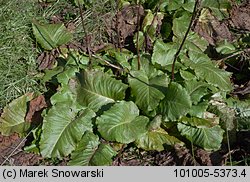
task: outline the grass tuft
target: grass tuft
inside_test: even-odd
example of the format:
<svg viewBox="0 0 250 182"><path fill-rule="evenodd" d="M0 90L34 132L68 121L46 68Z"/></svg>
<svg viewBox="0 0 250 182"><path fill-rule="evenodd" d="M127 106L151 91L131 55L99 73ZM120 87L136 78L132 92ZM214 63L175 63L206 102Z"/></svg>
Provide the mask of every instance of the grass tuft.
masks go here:
<svg viewBox="0 0 250 182"><path fill-rule="evenodd" d="M31 25L32 18L37 16L37 12L36 1L30 0L1 0L0 3L0 108L2 108L9 102L15 98L22 95L27 92L40 90L34 77L36 73L36 59L37 55L36 50L33 46L33 40L31 37L32 34Z"/></svg>

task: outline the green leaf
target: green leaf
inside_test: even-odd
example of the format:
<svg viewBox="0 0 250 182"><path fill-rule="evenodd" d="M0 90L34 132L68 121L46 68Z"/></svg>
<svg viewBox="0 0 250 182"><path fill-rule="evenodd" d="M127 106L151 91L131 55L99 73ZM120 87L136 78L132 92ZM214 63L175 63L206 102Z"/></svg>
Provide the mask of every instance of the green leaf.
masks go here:
<svg viewBox="0 0 250 182"><path fill-rule="evenodd" d="M79 85L78 78L77 80L76 75L79 69L77 67L73 67L69 66L70 67L66 67L64 71L57 75L57 77L56 77L58 81L61 85L62 86L58 87L57 92L52 96L50 100L52 104L53 105L54 105L60 102L68 102L70 105L70 102L75 104L77 96L77 88Z"/></svg>
<svg viewBox="0 0 250 182"><path fill-rule="evenodd" d="M187 91L190 96L193 103L196 104L200 101L202 97L208 94L207 88L208 90L208 84L204 82L200 81L192 80L190 80L185 82L185 87Z"/></svg>
<svg viewBox="0 0 250 182"><path fill-rule="evenodd" d="M81 110L74 104L66 102L64 103L60 103L52 107L44 117L43 126L43 132L41 138L40 145L41 153L43 157L54 157L61 158L71 153L75 148L77 143L81 138L85 131L92 131L92 118L96 115L93 111L89 109Z"/></svg>
<svg viewBox="0 0 250 182"><path fill-rule="evenodd" d="M182 123L178 123L177 126L178 130L180 131L181 135L185 136L186 138L194 144L199 146L205 149L206 150L216 150L220 149L221 144L223 137L224 129L223 131L219 125L212 126L211 122L204 119L198 118L190 118L184 117L186 118L182 119Z"/></svg>
<svg viewBox="0 0 250 182"><path fill-rule="evenodd" d="M203 60L201 56L199 60L197 60L191 61L187 59L186 58L185 63L186 65L191 67L195 72L198 78L206 80L208 83L212 85L217 87L223 91L231 91L232 89L232 87L230 79L231 73L225 71L218 68L210 61L205 58Z"/></svg>
<svg viewBox="0 0 250 182"><path fill-rule="evenodd" d="M185 11L182 15L182 16L174 18L173 22L173 26L172 28L173 32L176 37L183 38L188 28L190 22L191 16L191 14Z"/></svg>
<svg viewBox="0 0 250 182"><path fill-rule="evenodd" d="M114 102L119 100L123 100L125 96L125 90L127 89L127 85L123 84L123 83L100 71L91 71L85 70L83 73L83 77L81 81L81 86L78 91L78 102L82 105L88 107L94 111L98 111L101 107L101 106L105 105L109 103L114 103Z"/></svg>
<svg viewBox="0 0 250 182"><path fill-rule="evenodd" d="M204 10L204 6L205 7L211 11L212 11L212 13L219 21L223 21L222 20L229 17L229 13L228 13L229 11L232 7L231 2L227 0L203 0L201 4Z"/></svg>
<svg viewBox="0 0 250 182"><path fill-rule="evenodd" d="M191 14L193 12L195 3L195 0L189 0L182 5L182 6L185 10L190 12Z"/></svg>
<svg viewBox="0 0 250 182"><path fill-rule="evenodd" d="M224 42L218 43L220 44L216 46L216 50L218 53L225 54L229 54L234 53L236 49L234 45L231 43L230 43L226 40L222 41Z"/></svg>
<svg viewBox="0 0 250 182"><path fill-rule="evenodd" d="M123 68L131 69L131 67L129 63L129 59L133 57L132 56L131 52L124 52L126 51L120 52L116 50L118 49L111 49L107 51L108 55L115 59L115 64L119 63Z"/></svg>
<svg viewBox="0 0 250 182"><path fill-rule="evenodd" d="M41 134L42 132L42 125L40 125L31 131L34 139L33 140L31 144L30 145L26 145L24 148L25 151L27 152L31 152L35 154L40 155L39 143Z"/></svg>
<svg viewBox="0 0 250 182"><path fill-rule="evenodd" d="M172 11L176 10L180 8L184 2L184 0L168 0L168 4L167 9L168 11Z"/></svg>
<svg viewBox="0 0 250 182"><path fill-rule="evenodd" d="M142 56L141 59L141 69L138 71L131 71L128 80L130 87L131 87L132 95L135 96L135 102L138 106L141 109L146 112L154 110L158 105L160 100L164 99L164 94L158 89L162 87L167 87L169 81L167 75L162 72L155 69L148 59L144 56Z"/></svg>
<svg viewBox="0 0 250 182"><path fill-rule="evenodd" d="M41 80L44 85L46 82L53 81L53 78L60 73L64 71L62 70L65 69L61 66L59 66L55 67L56 68L50 70L48 69L44 70L45 74L42 79L43 80Z"/></svg>
<svg viewBox="0 0 250 182"><path fill-rule="evenodd" d="M146 14L147 13L142 23L142 31L147 34L148 37L153 43L156 38L156 33L157 27L159 24L163 24L161 22L164 17L164 14L160 12L158 12L154 15L151 10L146 10Z"/></svg>
<svg viewBox="0 0 250 182"><path fill-rule="evenodd" d="M185 116L181 118L180 121L184 124L189 125L195 127L202 128L206 127L209 128L213 127L214 124L212 122L205 119L200 118L196 117L193 117L189 118Z"/></svg>
<svg viewBox="0 0 250 182"><path fill-rule="evenodd" d="M74 103L75 105L76 99L76 94L72 92L72 91L69 86L62 86L64 87L59 87L57 92L52 96L50 100L52 105L57 105L55 104L67 102L69 103L69 105Z"/></svg>
<svg viewBox="0 0 250 182"><path fill-rule="evenodd" d="M156 130L160 128L162 121L162 115L157 115L157 117L156 115L152 121L151 120L148 126L149 130L152 130L150 131L155 130Z"/></svg>
<svg viewBox="0 0 250 182"><path fill-rule="evenodd" d="M71 159L68 164L69 165L82 166L98 166L111 165L112 161L112 157L113 157L117 154L109 145L100 143L99 138L99 137L90 132L86 132L78 144L75 151L71 153Z"/></svg>
<svg viewBox="0 0 250 182"><path fill-rule="evenodd" d="M85 55L80 54L80 52L74 51L73 51L69 53L67 58L66 61L67 61L66 66L74 66L78 68L83 69L87 68L89 64L89 57Z"/></svg>
<svg viewBox="0 0 250 182"><path fill-rule="evenodd" d="M199 36L198 34L193 32L189 32L189 33L186 40L184 45L186 48L187 49L191 52L191 51L195 53L197 52L200 53L204 54L204 53L206 50L209 44L206 39L203 39L205 38ZM182 39L178 38L180 39L178 40L181 44Z"/></svg>
<svg viewBox="0 0 250 182"><path fill-rule="evenodd" d="M76 73L80 70L76 67L72 67L74 66L65 68L65 70L61 73L57 75L58 82L62 85L68 85L70 79L76 76Z"/></svg>
<svg viewBox="0 0 250 182"><path fill-rule="evenodd" d="M208 107L208 103L207 101L203 101L201 102L196 105L192 105L191 110L190 108L189 115L192 116L202 118L204 117L204 113L205 113Z"/></svg>
<svg viewBox="0 0 250 182"><path fill-rule="evenodd" d="M208 83L220 88L221 90L226 91L231 91L232 89L232 87L230 79L231 73L225 71L215 67L213 64L205 61L203 61L198 63L193 66L195 72L199 78L205 79Z"/></svg>
<svg viewBox="0 0 250 182"><path fill-rule="evenodd" d="M22 136L24 136L28 130L30 126L30 123L25 121L25 117L27 112L27 104L32 98L33 96L34 95L29 93L29 94L24 95L14 100L6 106L5 107L3 110L3 112L0 118L0 133L3 135L8 136L16 132Z"/></svg>
<svg viewBox="0 0 250 182"><path fill-rule="evenodd" d="M177 144L181 145L181 146L185 145L180 140L173 136L169 135L166 131L161 128L156 129L158 130L153 130L149 131L141 136L140 138L136 140L136 143L138 147L143 149L146 150L152 150L163 151L164 149L164 145L168 145L173 146Z"/></svg>
<svg viewBox="0 0 250 182"><path fill-rule="evenodd" d="M161 66L165 66L172 65L174 57L177 51L178 46L177 44L172 42L173 43L164 43L164 42L160 40L156 40L156 41L154 45L153 53L152 58L152 62L153 64L157 63L161 65Z"/></svg>
<svg viewBox="0 0 250 182"><path fill-rule="evenodd" d="M233 117L234 123L236 120L237 124L237 130L242 131L250 131L250 99L241 100L237 99L229 98L227 101L227 105L236 112L234 119ZM228 110L229 108L225 109ZM226 125L230 125L230 122L229 124ZM229 116L227 115L226 115L227 117ZM224 119L227 120L227 118ZM229 122L231 119L230 117L230 119ZM224 108L223 110L225 110Z"/></svg>
<svg viewBox="0 0 250 182"><path fill-rule="evenodd" d="M64 44L68 43L73 37L72 35L66 28L62 23L58 24L48 24L42 25L34 21L32 24L33 32L37 41L43 48L47 50L51 50Z"/></svg>
<svg viewBox="0 0 250 182"><path fill-rule="evenodd" d="M180 70L180 74L183 79L188 81L196 79L196 76L190 72L188 71Z"/></svg>
<svg viewBox="0 0 250 182"><path fill-rule="evenodd" d="M193 32L189 32L187 39L186 39L181 52L180 55L180 57L183 52L186 56L186 52L188 51L190 55L194 55L199 58L199 55L205 55L204 52L206 51L207 47L209 44L205 38L199 36L197 33ZM178 37L175 37L174 36L173 41L179 44L180 45L182 43L183 37L180 37L183 35L178 35Z"/></svg>
<svg viewBox="0 0 250 182"><path fill-rule="evenodd" d="M183 88L180 84L176 83L171 83L167 89L166 91L165 98L160 102L159 109L160 113L165 117L171 120L175 120L186 114L187 114L191 107L191 99L185 88Z"/></svg>
<svg viewBox="0 0 250 182"><path fill-rule="evenodd" d="M223 9L227 9L231 7L230 2L231 1L225 0L203 0L201 5L204 7L212 8Z"/></svg>
<svg viewBox="0 0 250 182"><path fill-rule="evenodd" d="M133 38L133 42L136 48L137 46L137 42L138 42L138 46L139 50L144 50L142 49L146 46L144 46L145 42L145 37L143 32L139 31L138 41L137 40L137 36L138 32L135 33Z"/></svg>
<svg viewBox="0 0 250 182"><path fill-rule="evenodd" d="M129 143L134 141L144 133L148 130L146 127L149 121L148 117L143 116L139 116L139 110L136 105L132 102L128 102L122 101L118 103L117 103L111 107L108 111L106 111L99 117L97 119L98 130L104 139L111 141L116 141L122 143Z"/></svg>

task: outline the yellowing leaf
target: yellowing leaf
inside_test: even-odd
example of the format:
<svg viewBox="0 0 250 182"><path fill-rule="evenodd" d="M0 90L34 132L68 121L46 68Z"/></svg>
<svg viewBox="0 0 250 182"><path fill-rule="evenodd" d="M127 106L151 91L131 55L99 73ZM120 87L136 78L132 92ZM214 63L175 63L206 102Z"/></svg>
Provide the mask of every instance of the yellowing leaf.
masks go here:
<svg viewBox="0 0 250 182"><path fill-rule="evenodd" d="M30 123L25 121L25 117L27 112L27 104L32 98L32 94L26 94L14 100L4 108L3 112L0 118L0 133L3 135L9 136L15 132L21 134L23 137L28 130L30 126Z"/></svg>

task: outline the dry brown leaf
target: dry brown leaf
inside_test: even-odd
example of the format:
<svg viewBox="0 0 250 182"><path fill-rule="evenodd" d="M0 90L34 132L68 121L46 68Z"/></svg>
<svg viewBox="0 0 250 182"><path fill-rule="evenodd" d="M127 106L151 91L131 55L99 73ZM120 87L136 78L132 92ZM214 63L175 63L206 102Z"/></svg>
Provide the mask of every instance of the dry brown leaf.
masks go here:
<svg viewBox="0 0 250 182"><path fill-rule="evenodd" d="M36 98L30 101L29 108L29 110L27 114L25 119L26 119L27 122L32 122L35 112L40 111L44 108L48 107L47 106L45 99L46 98L42 95L41 95Z"/></svg>

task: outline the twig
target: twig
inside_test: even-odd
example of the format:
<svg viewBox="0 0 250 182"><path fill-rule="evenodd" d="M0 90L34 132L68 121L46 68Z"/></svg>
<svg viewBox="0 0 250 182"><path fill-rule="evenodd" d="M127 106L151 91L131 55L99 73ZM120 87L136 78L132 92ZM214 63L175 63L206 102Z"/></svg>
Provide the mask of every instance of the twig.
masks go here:
<svg viewBox="0 0 250 182"><path fill-rule="evenodd" d="M93 57L98 59L104 62L109 66L114 68L118 70L124 70L124 69L118 66L113 64L106 60L100 57L93 54Z"/></svg>
<svg viewBox="0 0 250 182"><path fill-rule="evenodd" d="M236 52L233 53L221 59L217 60L218 61L225 61L225 60L236 56L245 52L250 52L250 48L246 48L246 49Z"/></svg>
<svg viewBox="0 0 250 182"><path fill-rule="evenodd" d="M138 65L138 69L139 71L141 66L140 55L139 40L140 23L140 0L139 0L137 6L138 6L137 15L137 32L136 43L137 45L136 44L137 53Z"/></svg>
<svg viewBox="0 0 250 182"><path fill-rule="evenodd" d="M190 30L194 20L196 16L196 10L198 6L200 0L196 0L195 3L194 8L190 22L187 30L181 43L180 46L175 55L174 58L172 66L172 74L171 81L173 81L175 77L174 78L174 74L175 64L179 55L180 51L181 51L184 44L187 38L188 34Z"/></svg>
<svg viewBox="0 0 250 182"><path fill-rule="evenodd" d="M76 0L79 2L77 2L79 7L81 20L82 24L82 27L85 35L85 39L87 50L88 55L89 53L89 60L91 63L91 56L92 56L90 48L90 38L91 40L90 36L87 35L86 29L84 25L84 20L83 16L82 5L81 5L79 0Z"/></svg>
<svg viewBox="0 0 250 182"><path fill-rule="evenodd" d="M121 53L122 46L121 43L121 39L119 27L119 16L120 18L119 13L119 5L120 1L118 1L120 0L116 1L116 21L115 19L116 23L116 30L117 36L118 42L117 40L118 45L118 49Z"/></svg>
<svg viewBox="0 0 250 182"><path fill-rule="evenodd" d="M2 167L6 162L7 161L8 161L11 156L16 152L14 151L17 151L19 147L20 147L22 143L24 143L27 138L31 133L34 128L33 129L29 131L29 133L25 136L26 137L22 139L22 140L14 149L5 159L1 164Z"/></svg>
<svg viewBox="0 0 250 182"><path fill-rule="evenodd" d="M126 146L126 144L123 144L116 158L116 159L118 163L119 166L121 162L121 160L120 162L122 154L122 153L124 150Z"/></svg>
<svg viewBox="0 0 250 182"><path fill-rule="evenodd" d="M234 66L230 64L225 62L224 64L227 66L228 66L239 72L241 70L239 69Z"/></svg>
<svg viewBox="0 0 250 182"><path fill-rule="evenodd" d="M160 0L158 3L154 16L152 21L148 29L147 28L147 32L151 32L150 31L153 26L154 21L155 22L157 15L157 13L160 9L160 5L162 4L162 0ZM148 50L148 46L147 48L148 42L148 38L144 39L146 40L146 52Z"/></svg>
<svg viewBox="0 0 250 182"><path fill-rule="evenodd" d="M223 62L226 60L232 58L246 52L250 52L250 48L246 48L246 49L239 51L233 53L225 57L218 60L215 60L219 62ZM241 70L232 65L226 62L225 62L225 66L226 65L232 68L237 71L239 71Z"/></svg>

